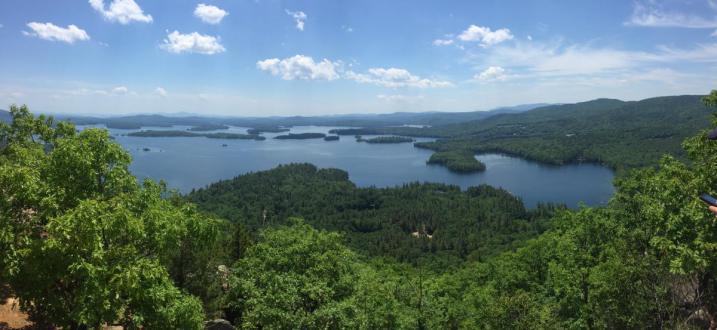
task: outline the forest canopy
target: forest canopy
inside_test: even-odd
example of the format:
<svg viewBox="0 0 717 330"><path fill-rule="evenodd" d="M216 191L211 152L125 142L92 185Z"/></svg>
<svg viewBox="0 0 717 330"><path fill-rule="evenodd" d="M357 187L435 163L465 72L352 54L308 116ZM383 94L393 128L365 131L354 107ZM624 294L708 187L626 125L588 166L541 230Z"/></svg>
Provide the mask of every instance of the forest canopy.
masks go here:
<svg viewBox="0 0 717 330"><path fill-rule="evenodd" d="M101 129L76 130L71 124L31 114L26 107L11 107L12 124L0 123L0 249L0 280L36 323L74 328L94 328L104 325L122 325L126 328L202 328L204 320L222 317L242 328L398 328L402 329L515 328L708 328L717 326L717 221L697 197L702 192L717 194L717 142L706 139L706 130L683 141L685 160L665 155L656 167L630 171L616 181L616 193L607 206L574 210L546 206L527 211L519 200L499 189L483 186L461 191L457 187L433 184L414 184L393 188L357 188L343 171L296 164L237 177L184 196L171 193L161 183L139 182L128 170L131 157ZM708 106L717 106L717 91L704 99Z"/></svg>

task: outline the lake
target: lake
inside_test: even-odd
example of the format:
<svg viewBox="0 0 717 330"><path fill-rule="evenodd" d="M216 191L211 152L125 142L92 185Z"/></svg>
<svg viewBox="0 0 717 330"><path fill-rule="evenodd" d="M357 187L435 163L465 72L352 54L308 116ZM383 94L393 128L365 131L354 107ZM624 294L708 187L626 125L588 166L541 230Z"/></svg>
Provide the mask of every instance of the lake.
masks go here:
<svg viewBox="0 0 717 330"><path fill-rule="evenodd" d="M209 139L202 137L162 137L158 138L132 137L124 135L137 130L109 129L116 140L132 154L133 162L130 167L131 171L140 178L164 179L170 188L174 188L184 193L220 180L227 179L249 172L271 169L280 164L296 162L307 162L323 168L332 167L347 171L351 181L360 186L389 187L411 182L437 182L458 185L464 189L470 186L485 184L503 188L522 199L527 207L533 207L540 202L564 203L573 208L581 202L590 205L605 204L614 193L612 170L595 164L577 164L561 166L550 166L514 157L496 154L486 154L475 156L486 165L486 172L471 174L455 174L441 166L425 164L433 151L416 148L410 143L396 144L369 144L356 142L353 136L342 136L340 141L328 142L321 139L307 140L274 140L274 136L287 133L265 133L266 141ZM292 128L290 133L315 132L327 133L333 127L320 127L305 126ZM220 132L246 133L246 128L233 127ZM184 130L189 127L176 126L171 128L142 128L157 130ZM431 139L417 139L422 142Z"/></svg>

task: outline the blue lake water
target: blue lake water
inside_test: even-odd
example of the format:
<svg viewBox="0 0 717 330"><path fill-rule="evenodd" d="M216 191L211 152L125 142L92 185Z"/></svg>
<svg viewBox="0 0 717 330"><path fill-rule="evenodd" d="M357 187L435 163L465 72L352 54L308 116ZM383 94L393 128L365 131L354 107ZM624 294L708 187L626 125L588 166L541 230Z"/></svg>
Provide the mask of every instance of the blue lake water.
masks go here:
<svg viewBox="0 0 717 330"><path fill-rule="evenodd" d="M266 133L267 141L210 139L202 137L165 137L159 138L131 137L124 135L135 130L110 129L111 135L132 154L133 162L130 169L137 176L165 180L170 187L185 193L223 179L229 179L248 172L271 169L281 164L296 162L307 162L323 168L331 167L346 170L349 174L350 180L359 186L389 187L411 182L437 182L457 185L463 188L483 184L501 187L522 199L529 208L540 202L564 203L573 208L582 202L588 205L599 205L607 202L614 192L612 184L613 172L605 167L593 164L579 164L560 166L549 166L513 157L496 154L477 155L478 159L486 164L486 171L474 174L458 174L450 172L444 167L425 164L432 151L415 148L411 143L397 144L375 144L359 143L351 136L342 136L340 141L328 142L321 139L307 140L276 140L272 138L278 134ZM333 127L315 127L306 126L292 128L290 133L313 132L327 132ZM233 127L222 132L244 133L247 128ZM178 126L171 128L144 128L183 130L189 127Z"/></svg>

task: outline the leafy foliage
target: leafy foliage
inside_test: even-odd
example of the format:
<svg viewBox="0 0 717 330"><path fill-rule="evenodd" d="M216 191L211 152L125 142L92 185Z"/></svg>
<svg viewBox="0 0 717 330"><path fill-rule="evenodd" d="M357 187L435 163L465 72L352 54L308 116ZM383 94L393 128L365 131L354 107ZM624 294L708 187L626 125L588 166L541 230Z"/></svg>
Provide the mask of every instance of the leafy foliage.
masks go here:
<svg viewBox="0 0 717 330"><path fill-rule="evenodd" d="M165 199L166 191L163 186L148 182L140 186L128 170L130 155L112 141L105 130L89 129L77 133L71 124L53 122L52 118L33 117L27 108L12 106L13 123L0 125L0 140L5 145L0 150L0 244L8 253L2 253L0 280L9 284L23 307L36 321L73 328L82 326L97 327L103 324L120 324L130 328L201 328L204 316L200 300L186 293L182 289L197 295L207 304L213 299L211 289L215 282L209 270L218 260L217 248L222 238L219 221L206 218L179 199Z"/></svg>
<svg viewBox="0 0 717 330"><path fill-rule="evenodd" d="M118 324L131 328L201 328L205 310L212 317L222 314L243 328L341 328L452 329L469 328L570 329L717 328L717 222L696 197L701 192L717 194L717 142L706 139L706 131L683 142L685 162L674 156L664 156L657 166L626 172L616 183L616 194L606 207L572 210L548 206L526 211L520 201L502 190L480 185L461 192L457 187L438 184L410 184L394 188L357 188L343 171L304 164L292 164L223 181L184 197L169 194L161 184L146 182L140 185L128 171L129 157L103 130L90 129L77 133L71 125L31 115L26 107L12 107L13 123L0 125L0 249L0 281L7 283L36 321L71 328ZM583 105L586 113L608 105L619 115L626 104L604 99L601 104ZM232 224L205 215L206 210L231 220ZM715 91L703 101L710 106L717 105Z"/></svg>
<svg viewBox="0 0 717 330"><path fill-rule="evenodd" d="M321 232L299 222L289 227L265 231L261 236L261 242L251 247L244 258L237 263L233 273L232 290L229 296L229 306L239 318L241 325L248 328L341 328L350 322L352 313L351 308L346 302L353 292L354 273L357 262L355 254L342 245L341 238L337 234Z"/></svg>

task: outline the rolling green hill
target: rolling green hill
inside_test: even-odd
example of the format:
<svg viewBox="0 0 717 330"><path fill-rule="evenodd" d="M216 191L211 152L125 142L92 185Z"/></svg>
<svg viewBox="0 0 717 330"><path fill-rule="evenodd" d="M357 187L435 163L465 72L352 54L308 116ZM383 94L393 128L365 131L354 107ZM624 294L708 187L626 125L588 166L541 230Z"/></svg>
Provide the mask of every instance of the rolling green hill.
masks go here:
<svg viewBox="0 0 717 330"><path fill-rule="evenodd" d="M534 210L526 210L521 201L504 190L487 186L472 187L465 191L456 186L429 183L423 184L415 183L393 188L358 188L348 178L348 173L337 169L319 169L309 164L288 164L271 170L242 175L230 180L220 181L188 194L188 199L198 204L201 209L242 225L252 232L266 227L286 224L289 217L300 217L316 228L339 231L345 234L350 246L374 256L389 256L404 261L414 261L420 257L431 259L439 268L449 260L454 261L469 257L478 258L504 250L514 243L535 235L542 230L540 219L545 217L551 207L540 206ZM416 239L420 236L430 235L429 239Z"/></svg>
<svg viewBox="0 0 717 330"><path fill-rule="evenodd" d="M416 144L415 146L439 151L468 150L476 153L487 152L497 152L515 155L549 164L561 164L577 162L598 162L619 171L637 167L654 165L664 153L681 157L685 156L680 147L682 140L709 126L711 113L701 102L702 96L687 95L651 98L639 101L626 102L612 99L599 99L581 103L549 106L517 114L502 114L482 120L412 131L411 135L439 136L444 138L434 142Z"/></svg>

